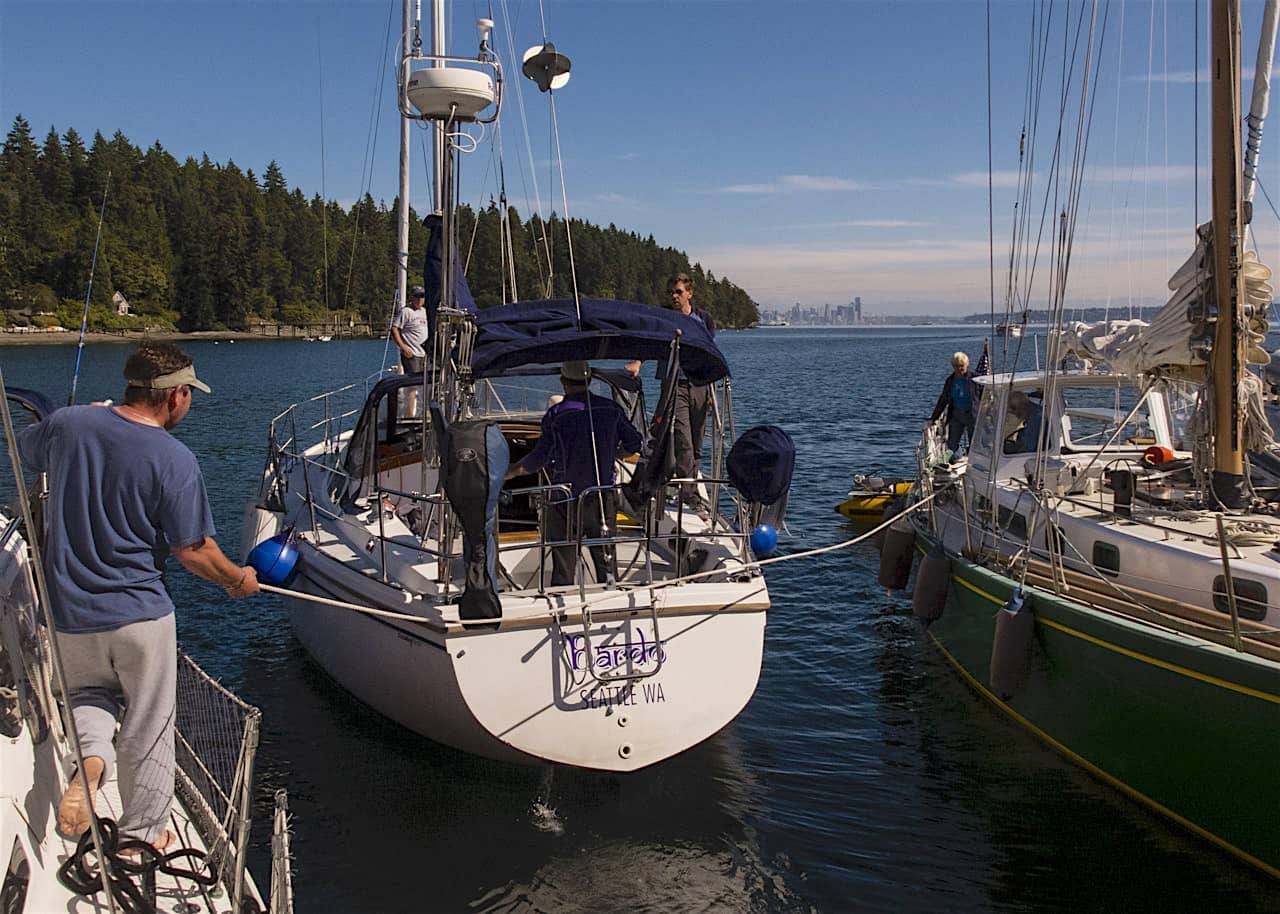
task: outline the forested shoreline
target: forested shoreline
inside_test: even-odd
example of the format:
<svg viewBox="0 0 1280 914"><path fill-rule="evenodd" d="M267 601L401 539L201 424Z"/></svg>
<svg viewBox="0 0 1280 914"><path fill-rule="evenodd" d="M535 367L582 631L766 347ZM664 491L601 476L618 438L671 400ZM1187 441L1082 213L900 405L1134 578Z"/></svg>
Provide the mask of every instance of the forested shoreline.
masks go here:
<svg viewBox="0 0 1280 914"><path fill-rule="evenodd" d="M262 322L301 324L355 320L386 323L395 290L396 201L375 201L369 194L349 208L291 188L274 160L261 175L204 157L180 162L157 142L143 151L118 131L109 139L97 132L89 146L73 128L61 134L51 126L42 144L35 140L30 124L18 114L0 150L0 327L55 324L78 327L91 270L104 193L106 201L90 307L90 329L244 330ZM686 271L694 278L696 302L725 327L747 327L758 319L757 307L744 290L688 261L687 254L611 225L604 227L570 219L578 286L582 295L667 305L666 282L672 273ZM508 207L518 294L526 299L572 294L565 226L559 217L525 219ZM458 234L472 292L482 308L505 299L498 230L502 211L494 201L478 212L466 206L459 211ZM420 283L426 231L415 212L410 225L410 281ZM119 314L117 292L128 304L128 314Z"/></svg>

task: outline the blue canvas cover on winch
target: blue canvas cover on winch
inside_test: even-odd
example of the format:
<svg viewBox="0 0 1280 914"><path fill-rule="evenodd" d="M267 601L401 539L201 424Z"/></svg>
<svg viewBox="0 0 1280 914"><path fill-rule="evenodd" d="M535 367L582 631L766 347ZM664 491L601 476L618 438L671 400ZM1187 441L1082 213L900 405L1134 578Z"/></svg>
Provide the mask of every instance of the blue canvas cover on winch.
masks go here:
<svg viewBox="0 0 1280 914"><path fill-rule="evenodd" d="M771 505L783 498L789 490L795 463L795 445L788 433L775 425L753 427L742 434L730 450L726 462L729 479L747 500L756 504Z"/></svg>
<svg viewBox="0 0 1280 914"><path fill-rule="evenodd" d="M673 338L680 335L680 364L687 378L695 384L709 384L729 375L728 364L705 326L697 319L672 310L633 302L584 298L579 300L581 317L573 299L534 300L485 309L477 314L478 334L471 363L474 377L491 377L522 365L558 363L573 360L667 360Z"/></svg>
<svg viewBox="0 0 1280 914"><path fill-rule="evenodd" d="M429 233L423 272L424 276L425 303L430 331L434 332L437 311L441 301L442 273L443 222L439 214L431 214L423 221ZM454 299L452 306L458 310L473 312L477 309L455 248L454 257Z"/></svg>

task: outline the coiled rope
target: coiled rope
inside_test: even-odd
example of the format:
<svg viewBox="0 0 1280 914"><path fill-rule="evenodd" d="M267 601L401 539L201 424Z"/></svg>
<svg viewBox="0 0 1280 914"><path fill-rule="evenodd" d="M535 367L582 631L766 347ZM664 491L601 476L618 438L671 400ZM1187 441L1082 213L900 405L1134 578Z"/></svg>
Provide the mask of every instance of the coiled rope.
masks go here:
<svg viewBox="0 0 1280 914"><path fill-rule="evenodd" d="M206 889L217 885L218 875L212 868L200 873L195 867L207 860L206 852L192 848L184 848L168 853L156 850L150 843L137 839L121 838L117 823L109 818L97 818L102 845L97 864L91 863L90 858L96 856L92 829L80 837L75 850L58 868L57 877L61 884L77 895L91 898L100 892L105 881L112 899L124 914L156 914L157 910L154 895L154 874L159 872L177 879L187 879ZM109 865L105 880L101 866L102 857L106 857ZM140 888L132 877L141 876L144 887ZM190 866L176 865L189 860Z"/></svg>

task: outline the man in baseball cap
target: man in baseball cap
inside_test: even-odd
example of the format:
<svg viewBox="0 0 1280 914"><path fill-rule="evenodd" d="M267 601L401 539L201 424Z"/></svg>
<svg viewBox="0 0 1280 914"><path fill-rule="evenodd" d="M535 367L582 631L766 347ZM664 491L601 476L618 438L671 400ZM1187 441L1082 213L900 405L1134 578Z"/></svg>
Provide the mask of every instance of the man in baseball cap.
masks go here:
<svg viewBox="0 0 1280 914"><path fill-rule="evenodd" d="M96 791L115 769L123 802L118 819L121 835L164 848L176 837L166 826L174 790L174 726L177 666L175 612L164 582L166 558L171 551L187 570L224 588L229 597L245 597L259 592L254 568L237 566L219 549L202 474L194 453L169 433L189 412L193 389L211 390L195 373L191 357L170 343L145 343L126 360L124 404L66 406L20 432L17 444L26 467L47 474L46 537L42 555L72 714L86 769L75 773L58 805L58 829L73 840L88 830Z"/></svg>
<svg viewBox="0 0 1280 914"><path fill-rule="evenodd" d="M565 500L562 493L552 492L547 500L545 516L548 542L575 540L578 534L570 529L569 517L577 517L576 500L589 489L612 486L615 479L615 460L619 451L626 455L640 452L641 436L615 401L589 392L591 368L587 361L566 361L559 372L565 399L549 407L542 420L540 439L532 451L507 471L506 479L547 469L553 484L567 484L573 501ZM613 490L588 494L588 503L581 506L582 534L585 538L603 537L617 516ZM578 557L574 545L553 546L551 586L573 585ZM604 584L611 575L611 557L602 546L591 546L590 551L597 581Z"/></svg>

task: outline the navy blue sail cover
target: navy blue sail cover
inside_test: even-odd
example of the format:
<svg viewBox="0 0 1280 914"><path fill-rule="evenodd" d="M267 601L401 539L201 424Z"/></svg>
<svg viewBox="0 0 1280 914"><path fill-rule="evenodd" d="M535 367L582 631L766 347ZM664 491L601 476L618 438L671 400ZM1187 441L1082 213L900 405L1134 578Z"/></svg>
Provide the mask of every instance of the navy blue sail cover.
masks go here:
<svg viewBox="0 0 1280 914"><path fill-rule="evenodd" d="M429 232L424 267L424 289L426 293L425 306L428 318L428 327L434 333L436 314L441 301L443 229L443 220L439 214L431 214L423 221ZM474 313L477 309L455 248L454 257L454 300L452 304L455 309Z"/></svg>
<svg viewBox="0 0 1280 914"><path fill-rule="evenodd" d="M25 409L33 415L36 420L43 420L60 406L42 392L22 388L10 387L6 388L7 398Z"/></svg>
<svg viewBox="0 0 1280 914"><path fill-rule="evenodd" d="M793 440L783 429L773 425L753 427L742 434L730 450L726 462L729 478L748 501L770 506L784 497L789 489L795 465L795 448Z"/></svg>
<svg viewBox="0 0 1280 914"><path fill-rule="evenodd" d="M729 375L728 364L707 329L699 320L668 309L632 302L582 298L580 322L573 298L527 301L481 310L477 316L478 334L471 363L474 377L490 377L523 365L558 363L571 360L623 359L628 360L667 360L675 334L680 333L680 364L689 380L696 384L709 384Z"/></svg>

